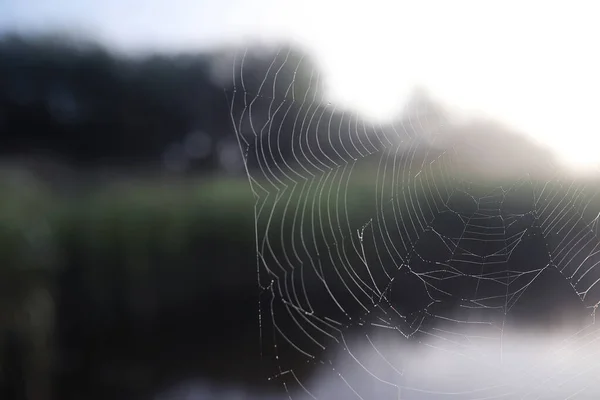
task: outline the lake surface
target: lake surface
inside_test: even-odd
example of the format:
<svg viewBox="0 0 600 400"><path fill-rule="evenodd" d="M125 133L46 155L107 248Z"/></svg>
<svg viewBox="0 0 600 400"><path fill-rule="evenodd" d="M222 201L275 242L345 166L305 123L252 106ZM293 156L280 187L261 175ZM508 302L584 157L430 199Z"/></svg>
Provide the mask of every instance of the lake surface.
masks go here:
<svg viewBox="0 0 600 400"><path fill-rule="evenodd" d="M210 400L340 399L440 400L511 399L538 400L561 399L600 399L600 381L597 376L600 371L600 332L594 324L578 331L565 333L498 331L496 335L484 330L456 331L439 330L421 343L409 343L391 335L374 332L348 339L343 347L323 359L315 368L315 375L309 380L298 383L291 372L284 372L280 378L286 377L288 392L282 388L280 393L262 393L236 386L219 385L200 380L185 382L158 396L155 400Z"/></svg>

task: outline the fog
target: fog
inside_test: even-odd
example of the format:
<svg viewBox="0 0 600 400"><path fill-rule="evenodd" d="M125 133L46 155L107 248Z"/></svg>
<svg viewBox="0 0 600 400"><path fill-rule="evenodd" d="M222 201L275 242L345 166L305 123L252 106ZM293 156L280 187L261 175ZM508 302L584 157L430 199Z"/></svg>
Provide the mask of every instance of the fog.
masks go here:
<svg viewBox="0 0 600 400"><path fill-rule="evenodd" d="M502 330L478 329L476 324L459 328L435 329L421 340L410 342L397 332L383 332L375 330L367 334L348 339L342 348L331 351L317 369L321 372L307 381L299 381L290 370L273 379L287 382L288 392L278 394L257 392L240 387L212 384L199 381L186 383L160 395L156 399L206 400L231 399L335 399L422 400L445 399L594 399L600 394L600 385L596 379L599 366L597 360L600 350L598 328L590 325L579 330L565 329L561 331L536 332L507 327Z"/></svg>
<svg viewBox="0 0 600 400"><path fill-rule="evenodd" d="M595 38L600 35L592 2L554 2L541 5L537 2L505 1L494 6L471 0L441 1L408 1L374 0L364 4L337 0L319 1L315 0L303 1L242 0L194 2L183 0L168 2L113 1L101 6L89 2L84 9L79 2L44 1L42 6L35 0L24 2L14 0L3 5L5 17L0 23L4 30L37 31L52 29L76 29L96 37L121 51L203 49L248 42L276 44L284 40L305 48L318 61L319 75L328 92L328 101L379 122L395 117L405 104L415 84L427 87L443 101L462 113L492 116L552 147L568 165L577 169L596 170L600 159L597 151L599 126L595 117L600 89L598 58L594 56Z"/></svg>
<svg viewBox="0 0 600 400"><path fill-rule="evenodd" d="M0 319L0 396L22 400L139 398L144 400L327 399L582 399L598 397L596 311L600 294L599 124L597 118L600 62L592 50L600 33L590 6L508 1L494 6L473 1L319 1L235 0L111 1L7 0L0 9L0 89L0 184L4 190L0 203L1 310L7 310Z"/></svg>

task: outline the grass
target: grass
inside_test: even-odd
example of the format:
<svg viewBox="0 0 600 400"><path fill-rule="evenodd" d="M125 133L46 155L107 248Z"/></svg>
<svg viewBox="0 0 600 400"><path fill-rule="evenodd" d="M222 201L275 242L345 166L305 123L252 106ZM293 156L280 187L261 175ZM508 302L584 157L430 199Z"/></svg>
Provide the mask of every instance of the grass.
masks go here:
<svg viewBox="0 0 600 400"><path fill-rule="evenodd" d="M378 172L357 167L353 170L340 170L320 179L298 183L284 191L258 192L259 198L255 199L247 178L217 178L168 181L159 179L125 180L104 185L82 194L70 195L57 193L33 180L0 178L0 274L7 277L15 272L54 272L63 267L70 252L78 251L89 265L100 264L97 260L119 264L138 272L148 267L148 257L162 257L165 268L173 268L176 260L197 257L203 252L212 252L214 259L218 257L216 246L233 250L253 246L255 241L255 204L258 215L257 219L259 236L266 234L278 235L291 227L294 216L303 217L306 229L313 228L317 236L329 230L328 224L345 226L346 218L353 229L361 226L383 209L389 209L385 202L393 200L398 207L415 212L414 198L433 198L436 189L431 182L445 182L437 188L442 192L454 184L438 171L423 172L418 178L408 174L392 176L390 168ZM545 199L562 192L575 199L575 187L584 188L585 195L577 199L577 207L582 210L587 198L596 199L586 211L590 215L599 209L594 182L578 186L558 181L534 183L535 191ZM513 201L520 202L520 193ZM521 204L531 203L524 198Z"/></svg>

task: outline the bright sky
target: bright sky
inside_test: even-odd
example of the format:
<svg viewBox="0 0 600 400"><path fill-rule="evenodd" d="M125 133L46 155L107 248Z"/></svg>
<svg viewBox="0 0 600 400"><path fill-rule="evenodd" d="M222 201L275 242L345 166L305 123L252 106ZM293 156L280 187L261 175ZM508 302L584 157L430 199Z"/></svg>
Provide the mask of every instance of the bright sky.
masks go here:
<svg viewBox="0 0 600 400"><path fill-rule="evenodd" d="M373 119L384 120L400 109L414 83L429 87L436 96L464 110L484 111L527 132L556 149L574 165L587 166L600 162L600 125L596 116L600 108L600 57L597 50L600 26L597 22L600 6L591 1L550 1L504 0L500 1L454 0L297 0L95 0L1 0L0 5L0 30L17 29L25 31L55 27L77 27L98 35L105 40L124 48L180 48L212 46L250 36L265 39L286 38L298 41L314 52L323 69L332 100L356 109Z"/></svg>

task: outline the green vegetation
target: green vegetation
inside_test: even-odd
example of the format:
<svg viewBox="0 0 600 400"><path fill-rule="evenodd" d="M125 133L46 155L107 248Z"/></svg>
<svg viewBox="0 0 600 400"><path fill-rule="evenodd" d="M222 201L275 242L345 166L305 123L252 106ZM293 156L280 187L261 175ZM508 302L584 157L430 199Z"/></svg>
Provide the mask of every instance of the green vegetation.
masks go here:
<svg viewBox="0 0 600 400"><path fill-rule="evenodd" d="M0 179L0 309L4 311L0 330L16 329L24 333L32 355L30 373L47 376L48 361L55 351L53 341L39 338L52 337L57 322L55 301L60 298L69 300L74 306L62 306L63 318L76 327L77 337L85 337L95 356L87 361L89 368L110 357L101 346L106 337L118 337L132 353L145 354L157 346L152 338L140 339L146 331L159 329L157 324L173 324L163 317L177 312L190 317L201 311L203 318L212 318L210 302L219 299L235 302L248 302L257 296L255 232L262 250L263 238L269 238L275 254L294 240L299 240L298 230L301 224L306 239L314 233L316 241L305 240L306 250L312 254L321 251L339 237L339 229L349 236L382 213L395 212L395 218L419 215L422 221L432 215L434 197L446 195L455 183L433 170L392 176L392 169L378 173L359 167L340 170L320 179L299 182L279 191L272 188L262 191L256 186L254 195L247 179L223 178L122 180L76 193L57 192L25 176ZM508 196L505 206L515 213L531 211L534 192L543 202L571 205L588 220L594 219L600 209L599 201L589 202L598 191L593 184L570 185L554 181L525 185ZM239 314L219 316L234 321L248 317L248 305ZM474 205L468 196L458 196L459 200ZM127 329L130 336L115 333L115 329ZM292 235L292 220L301 216L294 230ZM259 213L255 231L255 208ZM467 191L476 192L474 184ZM190 328L184 324L178 330Z"/></svg>
<svg viewBox="0 0 600 400"><path fill-rule="evenodd" d="M431 197L436 189L432 184L434 176L429 174L425 179L413 179L411 184L403 184L397 176L395 186L390 172L386 175L354 171L347 170L324 179L297 183L293 191L291 185L276 198L273 188L268 193L256 190L259 197L256 203L248 181L242 178L187 179L178 181L144 180L130 180L109 184L82 194L70 195L56 193L36 182L11 182L6 179L0 181L0 259L2 275L12 271L55 271L64 264L68 246L79 245L91 260L110 253L133 259L144 248L173 255L181 255L187 244L205 239L212 239L232 244L254 243L254 205L260 210L259 225L263 229L270 218L271 231L297 208L334 215L348 214L352 224L363 224L370 218L375 216L377 199L396 199L397 204L411 208L410 198ZM546 186L546 193L553 193L564 185L554 183ZM439 178L436 184L438 190L444 189ZM538 192L544 187L539 183ZM580 195L579 203L585 203Z"/></svg>

